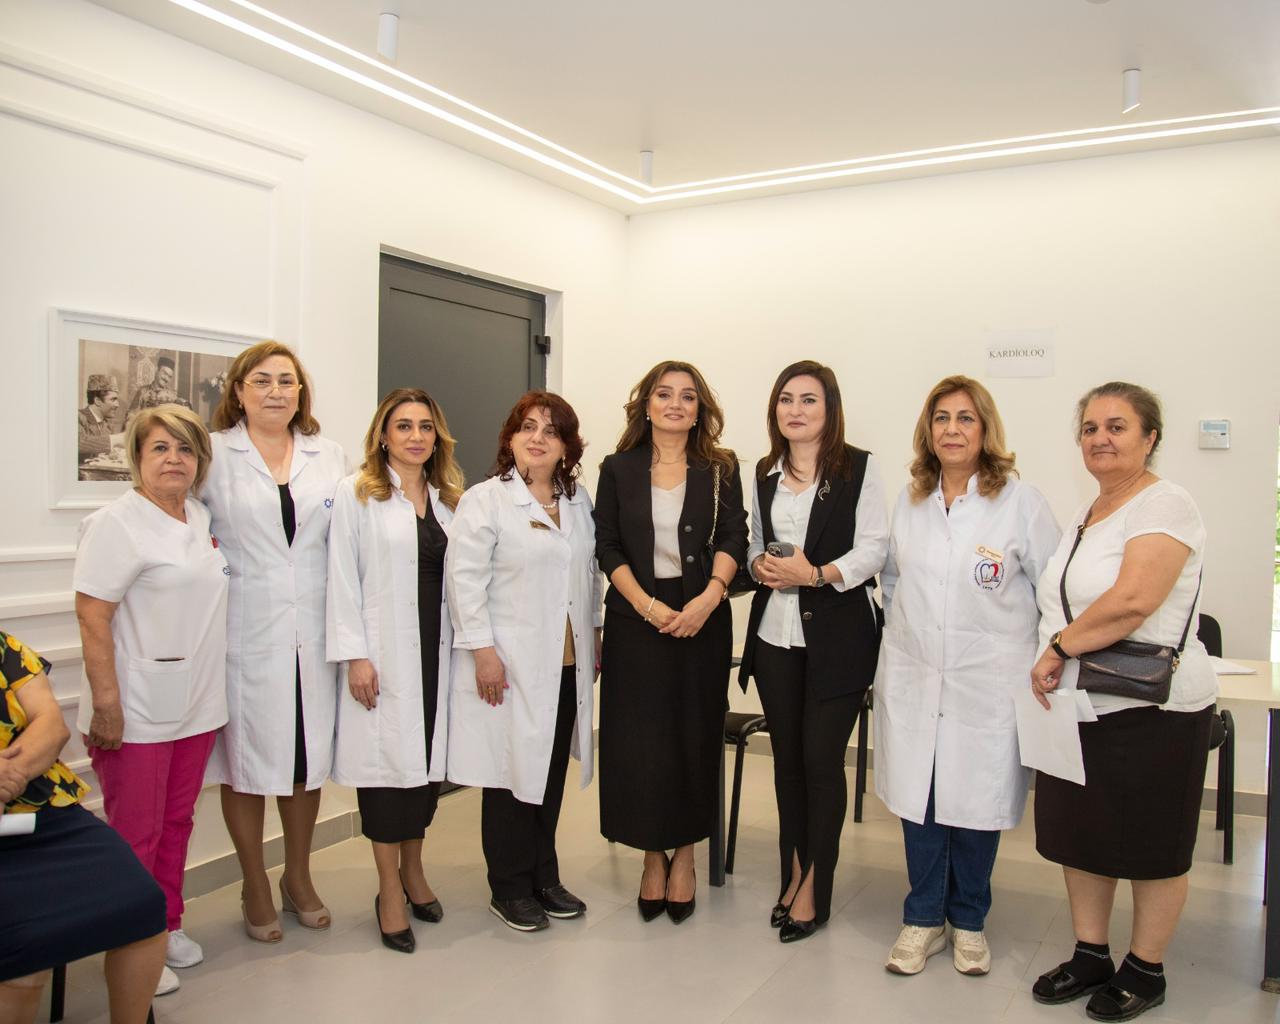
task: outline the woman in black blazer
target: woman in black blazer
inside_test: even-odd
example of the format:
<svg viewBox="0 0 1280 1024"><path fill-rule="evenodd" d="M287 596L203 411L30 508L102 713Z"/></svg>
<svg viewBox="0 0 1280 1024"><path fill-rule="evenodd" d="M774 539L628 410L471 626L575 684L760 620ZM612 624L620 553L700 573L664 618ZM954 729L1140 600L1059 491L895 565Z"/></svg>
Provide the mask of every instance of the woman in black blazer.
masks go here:
<svg viewBox="0 0 1280 1024"><path fill-rule="evenodd" d="M736 456L718 445L724 418L715 397L696 367L668 360L653 367L635 387L625 408L628 421L615 452L602 463L595 510L598 561L609 580L602 656L599 745L601 830L606 838L646 851L638 905L646 921L666 912L677 924L693 913L696 884L692 845L709 835L715 809L732 642L732 623L724 597L746 550L746 520Z"/></svg>
<svg viewBox="0 0 1280 1024"><path fill-rule="evenodd" d="M749 560L753 577L762 585L753 598L739 681L744 690L754 675L771 736L779 817L780 895L770 917L784 943L808 937L829 918L834 872L847 800L844 762L848 741L875 671L879 646L879 622L872 592L887 555L889 530L883 489L871 455L844 442L844 420L838 383L831 369L810 360L790 364L777 378L770 397L767 418L771 449L756 467Z"/></svg>

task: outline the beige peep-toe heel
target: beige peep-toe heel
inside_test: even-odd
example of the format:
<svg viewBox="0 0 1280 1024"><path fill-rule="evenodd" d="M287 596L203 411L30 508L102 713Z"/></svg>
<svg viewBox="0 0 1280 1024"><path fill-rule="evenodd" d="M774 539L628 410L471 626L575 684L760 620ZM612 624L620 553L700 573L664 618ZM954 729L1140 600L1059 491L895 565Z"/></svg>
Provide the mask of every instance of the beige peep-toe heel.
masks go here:
<svg viewBox="0 0 1280 1024"><path fill-rule="evenodd" d="M282 900L283 912L295 915L301 925L311 929L321 930L329 928L331 924L331 916L328 908L322 905L319 909L312 911L299 910L287 889L282 875L279 881L279 889Z"/></svg>
<svg viewBox="0 0 1280 1024"><path fill-rule="evenodd" d="M279 917L275 917L267 925L256 925L250 922L242 891L241 907L244 926L246 934L251 940L267 944L274 944L282 941L283 935Z"/></svg>

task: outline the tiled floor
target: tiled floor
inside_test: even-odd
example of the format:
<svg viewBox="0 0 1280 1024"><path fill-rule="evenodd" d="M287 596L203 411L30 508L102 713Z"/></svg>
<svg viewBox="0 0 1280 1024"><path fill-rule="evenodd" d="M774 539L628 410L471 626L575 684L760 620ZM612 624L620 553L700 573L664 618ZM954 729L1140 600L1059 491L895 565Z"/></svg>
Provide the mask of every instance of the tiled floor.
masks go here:
<svg viewBox="0 0 1280 1024"><path fill-rule="evenodd" d="M357 839L317 853L316 882L335 916L328 932L309 932L285 917L285 942L271 948L247 941L239 925L238 889L229 887L189 903L184 926L207 950L204 964L181 972L182 990L155 1002L160 1024L424 1021L476 1022L608 1022L943 1021L1084 1021L1083 1003L1041 1007L1028 995L1032 979L1067 956L1073 940L1059 870L1036 856L1030 819L1003 840L995 874L995 903L987 925L995 962L987 978L961 977L942 953L916 978L886 974L882 958L898 931L905 881L899 824L871 797L863 824L846 826L829 927L807 941L783 947L766 921L776 893L775 814L768 757L748 756L736 871L722 890L705 885L705 850L699 852L698 910L678 929L664 917L645 925L633 906L641 866L638 852L608 845L599 835L595 789L567 792L559 843L564 882L591 905L588 916L530 936L509 931L487 912L488 893L479 848L479 797L473 790L446 797L426 840L428 876L447 910L441 925L415 923L418 951L410 957L380 947L372 914L374 873L367 843ZM1221 839L1205 814L1188 907L1167 961L1169 1002L1144 1017L1145 1022L1280 1022L1280 998L1262 992L1261 819L1241 817L1237 822L1235 866L1220 864ZM67 1022L106 1021L99 957L69 970ZM1127 949L1129 896L1122 886L1112 933L1113 950Z"/></svg>

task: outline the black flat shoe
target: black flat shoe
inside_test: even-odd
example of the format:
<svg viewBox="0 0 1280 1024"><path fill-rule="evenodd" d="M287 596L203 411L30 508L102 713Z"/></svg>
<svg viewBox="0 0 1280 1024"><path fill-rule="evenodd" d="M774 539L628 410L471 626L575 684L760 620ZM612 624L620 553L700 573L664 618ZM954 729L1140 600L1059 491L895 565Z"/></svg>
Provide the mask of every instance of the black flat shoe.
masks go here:
<svg viewBox="0 0 1280 1024"><path fill-rule="evenodd" d="M772 909L770 915L770 926L773 928L780 928L786 920L788 916L788 907L780 901Z"/></svg>
<svg viewBox="0 0 1280 1024"><path fill-rule="evenodd" d="M820 926L816 920L806 921L796 921L788 915L780 927L779 938L782 943L788 943L802 940L813 935Z"/></svg>
<svg viewBox="0 0 1280 1024"><path fill-rule="evenodd" d="M547 916L558 919L571 919L583 916L587 911L587 904L570 892L562 884L558 883L552 886L535 890L534 897Z"/></svg>
<svg viewBox="0 0 1280 1024"><path fill-rule="evenodd" d="M505 900L500 900L495 897L490 900L490 911L512 929L524 932L543 930L549 927L549 920L540 903L531 896Z"/></svg>
<svg viewBox="0 0 1280 1024"><path fill-rule="evenodd" d="M404 892L406 901L411 908L414 918L429 923L439 923L443 918L444 914L442 905L438 899L423 903L414 903L405 888Z"/></svg>
<svg viewBox="0 0 1280 1024"><path fill-rule="evenodd" d="M395 932L387 932L382 930L380 919L380 896L375 896L375 920L378 925L382 943L387 948L397 952L406 953L413 953L416 948L416 942L414 934L411 928Z"/></svg>
<svg viewBox="0 0 1280 1024"><path fill-rule="evenodd" d="M1150 998L1145 998L1109 983L1093 994L1086 1007L1086 1015L1094 1020L1108 1022L1119 1022L1132 1020L1147 1010L1163 1004L1165 1000L1165 993L1161 992Z"/></svg>
<svg viewBox="0 0 1280 1024"><path fill-rule="evenodd" d="M1033 985L1032 992L1033 998L1038 1002L1049 1005L1062 1004L1097 991L1109 982L1110 978L1092 983L1085 983L1070 971L1070 961L1061 964L1055 969L1040 976Z"/></svg>

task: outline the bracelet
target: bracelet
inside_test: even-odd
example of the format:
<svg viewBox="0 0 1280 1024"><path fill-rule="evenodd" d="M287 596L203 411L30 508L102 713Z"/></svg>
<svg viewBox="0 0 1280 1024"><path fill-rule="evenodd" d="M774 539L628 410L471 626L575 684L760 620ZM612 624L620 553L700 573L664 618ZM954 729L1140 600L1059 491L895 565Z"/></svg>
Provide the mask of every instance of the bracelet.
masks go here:
<svg viewBox="0 0 1280 1024"><path fill-rule="evenodd" d="M722 588L722 594L720 600L722 603L728 596L729 586L724 580L719 577L712 574L709 579L719 584Z"/></svg>
<svg viewBox="0 0 1280 1024"><path fill-rule="evenodd" d="M648 606L644 614L644 619L646 622L650 622L650 614L654 605L656 602L656 595L652 596Z"/></svg>

